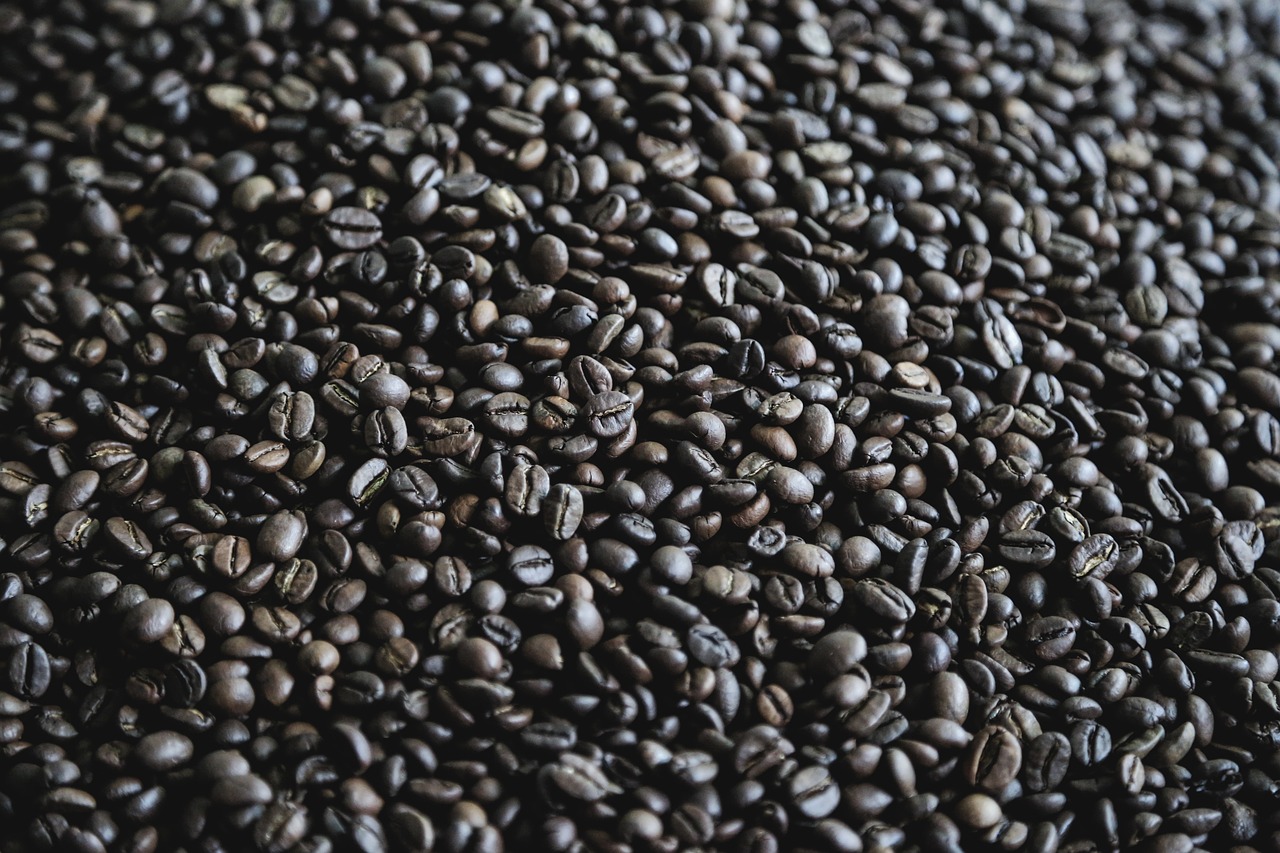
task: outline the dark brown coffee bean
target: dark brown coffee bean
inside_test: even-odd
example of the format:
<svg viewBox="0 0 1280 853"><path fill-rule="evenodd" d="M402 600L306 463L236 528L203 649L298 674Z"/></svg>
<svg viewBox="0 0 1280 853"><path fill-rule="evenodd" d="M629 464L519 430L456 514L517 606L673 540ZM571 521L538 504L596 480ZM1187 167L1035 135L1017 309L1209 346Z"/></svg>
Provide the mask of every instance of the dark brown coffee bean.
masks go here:
<svg viewBox="0 0 1280 853"><path fill-rule="evenodd" d="M1046 566L1053 561L1056 555L1056 548L1050 536L1037 530L1014 530L1003 536L998 547L998 552L1002 558L1017 565L1038 568Z"/></svg>
<svg viewBox="0 0 1280 853"><path fill-rule="evenodd" d="M1119 560L1120 549L1114 538L1107 534L1096 534L1087 538L1073 549L1068 559L1068 564L1072 575L1078 579L1094 578L1101 580L1105 578L1113 571Z"/></svg>
<svg viewBox="0 0 1280 853"><path fill-rule="evenodd" d="M596 765L573 753L564 753L559 761L546 766L543 774L547 783L572 800L591 802L599 801L615 788L601 769Z"/></svg>
<svg viewBox="0 0 1280 853"><path fill-rule="evenodd" d="M528 431L530 403L529 399L523 395L515 392L503 392L492 397L484 405L484 422L492 432L505 438L512 439L521 437Z"/></svg>
<svg viewBox="0 0 1280 853"><path fill-rule="evenodd" d="M258 531L256 543L256 550L268 559L276 561L284 561L294 556L302 546L307 530L306 517L300 512L289 513L281 511L268 517Z"/></svg>
<svg viewBox="0 0 1280 853"><path fill-rule="evenodd" d="M848 672L853 666L866 657L867 645L861 635L854 631L838 631L824 637L816 643L810 655L808 665L818 676L829 678Z"/></svg>
<svg viewBox="0 0 1280 853"><path fill-rule="evenodd" d="M134 746L133 753L134 759L141 767L154 772L168 771L181 766L190 761L194 753L194 746L191 740L185 736L173 731L160 731L142 737Z"/></svg>
<svg viewBox="0 0 1280 853"><path fill-rule="evenodd" d="M1060 659L1070 651L1076 636L1076 628L1069 620L1058 616L1049 616L1035 619L1028 623L1026 630L1026 636L1036 657L1047 661Z"/></svg>
<svg viewBox="0 0 1280 853"><path fill-rule="evenodd" d="M803 768L791 777L788 787L788 794L795 803L799 812L809 819L820 819L834 812L839 803L839 791L827 768L819 765Z"/></svg>
<svg viewBox="0 0 1280 853"><path fill-rule="evenodd" d="M363 432L365 445L376 455L389 458L397 456L404 452L408 445L409 437L405 418L397 408L386 407L369 414L365 419Z"/></svg>
<svg viewBox="0 0 1280 853"><path fill-rule="evenodd" d="M883 579L875 578L866 578L856 582L851 592L852 600L871 617L893 624L905 624L915 614L915 605L907 594Z"/></svg>
<svg viewBox="0 0 1280 853"><path fill-rule="evenodd" d="M333 209L324 220L324 228L326 236L339 249L350 251L368 248L376 244L382 238L382 225L378 217L371 211L354 207L339 207Z"/></svg>
<svg viewBox="0 0 1280 853"><path fill-rule="evenodd" d="M540 586L551 580L555 569L550 553L538 546L526 545L517 547L511 552L508 562L508 569L515 579L526 586Z"/></svg>
<svg viewBox="0 0 1280 853"><path fill-rule="evenodd" d="M208 556L209 566L213 571L225 577L236 578L243 574L249 567L251 560L251 548L249 542L241 536L222 536L215 541Z"/></svg>
<svg viewBox="0 0 1280 853"><path fill-rule="evenodd" d="M603 391L586 400L581 410L581 416L593 435L602 438L611 438L622 434L632 422L634 407L632 400L622 393L615 391Z"/></svg>
<svg viewBox="0 0 1280 853"><path fill-rule="evenodd" d="M119 554L132 559L142 560L150 556L153 550L151 541L139 526L131 520L116 516L108 519L102 527L102 535Z"/></svg>
<svg viewBox="0 0 1280 853"><path fill-rule="evenodd" d="M253 470L260 473L272 473L282 470L288 463L290 459L290 450L284 442L271 440L259 442L251 446L246 450L243 458L246 464Z"/></svg>
<svg viewBox="0 0 1280 853"><path fill-rule="evenodd" d="M518 464L505 481L504 494L506 505L514 512L522 516L537 517L542 513L543 501L547 499L551 491L550 478L545 468L539 465Z"/></svg>
<svg viewBox="0 0 1280 853"><path fill-rule="evenodd" d="M315 423L316 412L313 398L305 392L290 393L286 392L278 395L271 402L267 419L272 435L283 441L297 441L310 436Z"/></svg>
<svg viewBox="0 0 1280 853"><path fill-rule="evenodd" d="M7 678L8 686L16 696L26 699L38 699L48 691L53 673L48 654L42 646L32 642L23 642L10 653L7 669Z"/></svg>
<svg viewBox="0 0 1280 853"><path fill-rule="evenodd" d="M174 608L168 601L161 599L148 599L136 605L126 613L122 622L122 629L126 638L141 643L154 643L164 638L173 626L175 618Z"/></svg>
<svg viewBox="0 0 1280 853"><path fill-rule="evenodd" d="M384 459L378 458L373 458L360 465L353 473L348 481L346 495L358 506L364 507L369 505L386 485L391 475L390 467Z"/></svg>
<svg viewBox="0 0 1280 853"><path fill-rule="evenodd" d="M423 448L432 455L449 458L461 455L469 452L480 443L480 436L472 422L463 418L447 418L432 421L422 426L423 440Z"/></svg>
<svg viewBox="0 0 1280 853"><path fill-rule="evenodd" d="M991 791L998 791L1014 779L1022 769L1023 759L1021 743L1008 730L997 726L989 726L976 734L963 759L964 775L968 782Z"/></svg>
<svg viewBox="0 0 1280 853"><path fill-rule="evenodd" d="M1038 736L1028 744L1024 752L1022 779L1029 789L1035 791L1049 791L1057 788L1065 777L1069 766L1072 748L1066 736L1060 732L1045 732Z"/></svg>

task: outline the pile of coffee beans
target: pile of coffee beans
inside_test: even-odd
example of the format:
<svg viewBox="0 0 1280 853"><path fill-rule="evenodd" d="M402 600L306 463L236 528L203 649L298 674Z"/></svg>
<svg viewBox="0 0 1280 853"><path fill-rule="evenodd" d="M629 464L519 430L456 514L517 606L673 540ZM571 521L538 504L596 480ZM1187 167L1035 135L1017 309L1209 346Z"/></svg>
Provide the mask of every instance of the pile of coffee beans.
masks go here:
<svg viewBox="0 0 1280 853"><path fill-rule="evenodd" d="M2 0L0 15L0 849L7 853L380 853L384 851L606 853L1277 851L1280 836L1280 5L1263 0Z"/></svg>

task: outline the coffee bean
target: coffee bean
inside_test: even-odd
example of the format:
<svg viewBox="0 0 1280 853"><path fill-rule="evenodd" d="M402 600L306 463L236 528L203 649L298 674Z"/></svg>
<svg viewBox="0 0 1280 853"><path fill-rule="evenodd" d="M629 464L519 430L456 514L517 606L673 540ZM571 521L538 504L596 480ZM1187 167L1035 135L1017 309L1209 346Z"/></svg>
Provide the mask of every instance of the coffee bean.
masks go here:
<svg viewBox="0 0 1280 853"><path fill-rule="evenodd" d="M887 581L877 578L866 578L855 582L851 592L852 600L871 617L893 624L904 624L915 614L915 606L907 594Z"/></svg>
<svg viewBox="0 0 1280 853"><path fill-rule="evenodd" d="M20 592L4 599L0 604L0 616L6 625L20 631L35 635L47 634L54 626L54 613L43 600L34 595ZM21 582L10 584L10 589L21 589ZM9 576L16 580L17 576Z"/></svg>
<svg viewBox="0 0 1280 853"><path fill-rule="evenodd" d="M484 405L485 422L492 432L507 438L518 438L528 432L530 402L524 395L514 392L503 392L492 397Z"/></svg>
<svg viewBox="0 0 1280 853"><path fill-rule="evenodd" d="M564 753L558 762L547 765L542 772L547 784L553 785L561 794L573 800L588 802L595 802L604 798L614 787L599 767L572 753Z"/></svg>
<svg viewBox="0 0 1280 853"><path fill-rule="evenodd" d="M1106 759L1112 749L1112 738L1109 730L1094 720L1087 719L1079 722L1069 732L1070 744L1073 758L1086 767L1097 765Z"/></svg>
<svg viewBox="0 0 1280 853"><path fill-rule="evenodd" d="M137 560L142 560L151 555L153 548L150 540L137 524L130 520L116 516L107 520L102 529L103 537L110 543L112 547L124 556Z"/></svg>
<svg viewBox="0 0 1280 853"><path fill-rule="evenodd" d="M613 390L613 378L605 366L598 360L589 356L578 356L571 360L567 367L566 374L570 388L575 395L585 401L599 394Z"/></svg>
<svg viewBox="0 0 1280 853"><path fill-rule="evenodd" d="M1076 636L1076 628L1069 620L1058 616L1049 616L1035 619L1027 624L1027 640L1032 646L1034 654L1042 660L1058 660L1069 652Z"/></svg>
<svg viewBox="0 0 1280 853"><path fill-rule="evenodd" d="M1251 574L1258 560L1262 557L1264 550L1263 538L1255 523L1244 521L1232 521L1225 524L1214 545L1215 567L1220 575L1231 580L1239 581Z"/></svg>
<svg viewBox="0 0 1280 853"><path fill-rule="evenodd" d="M423 440L423 448L430 454L446 458L462 455L469 452L479 444L480 438L473 423L463 418L447 418L432 421L422 426Z"/></svg>
<svg viewBox="0 0 1280 853"><path fill-rule="evenodd" d="M565 277L570 265L570 255L568 247L561 238L549 234L545 234L535 238L530 247L531 272L535 279L551 284L555 284Z"/></svg>
<svg viewBox="0 0 1280 853"><path fill-rule="evenodd" d="M1174 522L1182 520L1189 511L1185 500L1173 484L1166 472L1157 466L1148 464L1142 467L1142 474L1146 490L1153 512L1163 520Z"/></svg>
<svg viewBox="0 0 1280 853"><path fill-rule="evenodd" d="M207 677L202 667L193 660L184 659L170 667L164 681L166 702L181 708L193 708L200 702L207 690Z"/></svg>
<svg viewBox="0 0 1280 853"><path fill-rule="evenodd" d="M284 392L273 398L268 413L268 422L272 435L284 441L294 441L309 437L314 426L316 414L314 401L309 394L302 392L294 393Z"/></svg>
<svg viewBox="0 0 1280 853"><path fill-rule="evenodd" d="M1014 779L1021 770L1023 762L1023 752L1020 742L1006 729L996 726L990 726L978 732L966 752L963 762L965 779L970 783L991 791L998 791Z"/></svg>
<svg viewBox="0 0 1280 853"><path fill-rule="evenodd" d="M183 765L190 761L194 753L194 746L190 739L174 731L161 731L144 736L134 746L133 755L137 763L147 770L155 772L170 770Z"/></svg>
<svg viewBox="0 0 1280 853"><path fill-rule="evenodd" d="M1052 540L1048 535L1037 530L1014 530L1002 537L998 549L1000 556L1017 565L1039 568L1047 565L1053 561L1056 555L1056 548Z"/></svg>
<svg viewBox="0 0 1280 853"><path fill-rule="evenodd" d="M802 769L793 775L788 784L788 794L796 802L799 812L809 819L820 819L834 812L839 803L839 791L827 768L820 766L810 766Z"/></svg>
<svg viewBox="0 0 1280 853"><path fill-rule="evenodd" d="M386 461L380 458L373 458L360 465L353 473L348 481L346 494L358 506L368 506L387 483L391 475L390 467Z"/></svg>
<svg viewBox="0 0 1280 853"><path fill-rule="evenodd" d="M398 408L386 407L367 415L364 425L364 443L376 455L391 458L403 453L407 447L409 437L405 420Z"/></svg>
<svg viewBox="0 0 1280 853"><path fill-rule="evenodd" d="M371 211L355 207L336 207L324 219L325 234L334 245L340 249L350 251L368 248L376 244L382 237L382 224L377 216Z"/></svg>
<svg viewBox="0 0 1280 853"><path fill-rule="evenodd" d="M735 664L739 658L740 652L736 644L720 629L713 625L695 625L688 630L689 653L694 659L714 669Z"/></svg>
<svg viewBox="0 0 1280 853"><path fill-rule="evenodd" d="M248 448L245 452L243 458L246 464L253 470L260 473L272 473L283 470L290 460L290 451L288 445L280 441L270 440L256 443Z"/></svg>
<svg viewBox="0 0 1280 853"><path fill-rule="evenodd" d="M219 193L217 186L204 174L188 168L178 168L162 175L157 182L157 189L169 196L207 210L212 208L217 204Z"/></svg>
<svg viewBox="0 0 1280 853"><path fill-rule="evenodd" d="M305 516L300 513L287 513L282 511L274 514L265 520L257 533L256 550L271 560L284 561L294 556L302 546L307 528Z"/></svg>
<svg viewBox="0 0 1280 853"><path fill-rule="evenodd" d="M209 566L214 572L229 578L236 578L243 574L249 567L251 559L251 549L248 540L238 536L222 536L216 540L207 556Z"/></svg>
<svg viewBox="0 0 1280 853"><path fill-rule="evenodd" d="M622 434L632 422L634 406L630 398L617 391L603 391L592 396L582 405L581 414L586 424L593 434L600 438L611 438Z"/></svg>
<svg viewBox="0 0 1280 853"><path fill-rule="evenodd" d="M1103 533L1088 537L1073 549L1068 560L1071 573L1076 578L1095 578L1101 581L1112 572L1119 561L1120 549L1114 538L1107 534Z"/></svg>
<svg viewBox="0 0 1280 853"><path fill-rule="evenodd" d="M867 652L867 644L861 635L854 631L846 630L835 632L824 637L816 643L810 655L808 667L821 677L830 678L847 672L864 658Z"/></svg>
<svg viewBox="0 0 1280 853"><path fill-rule="evenodd" d="M32 642L23 642L12 651L7 668L8 685L15 695L25 699L38 699L46 693L51 683L52 672L48 653L39 645Z"/></svg>
<svg viewBox="0 0 1280 853"><path fill-rule="evenodd" d="M387 485L401 503L410 508L424 510L439 508L441 498L438 485L432 477L425 469L415 466L408 466L397 469L390 474Z"/></svg>
<svg viewBox="0 0 1280 853"><path fill-rule="evenodd" d="M508 560L508 568L514 579L527 586L540 586L551 580L555 567L549 552L537 546L525 545L512 550Z"/></svg>
<svg viewBox="0 0 1280 853"><path fill-rule="evenodd" d="M166 635L174 624L175 614L173 606L165 599L147 599L133 607L126 613L122 622L122 628L126 637L141 643L155 643Z"/></svg>
<svg viewBox="0 0 1280 853"><path fill-rule="evenodd" d="M1047 791L1057 788L1065 777L1069 766L1071 755L1071 746L1066 736L1060 732L1044 732L1028 744L1024 754L1022 777L1025 784L1033 791Z"/></svg>

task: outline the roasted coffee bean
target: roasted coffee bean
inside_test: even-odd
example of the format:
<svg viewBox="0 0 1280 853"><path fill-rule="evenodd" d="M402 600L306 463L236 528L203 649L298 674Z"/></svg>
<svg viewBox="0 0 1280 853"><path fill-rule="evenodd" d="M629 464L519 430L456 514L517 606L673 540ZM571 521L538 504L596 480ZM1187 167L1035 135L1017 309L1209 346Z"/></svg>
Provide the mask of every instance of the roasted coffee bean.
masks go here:
<svg viewBox="0 0 1280 853"><path fill-rule="evenodd" d="M737 645L718 628L712 625L695 625L688 630L689 653L694 659L714 669L725 666L731 666L739 660L740 653Z"/></svg>
<svg viewBox="0 0 1280 853"><path fill-rule="evenodd" d="M1072 550L1068 559L1068 563L1072 576L1079 579L1095 578L1102 581L1115 569L1120 557L1120 549L1115 539L1108 534L1100 533L1087 538Z"/></svg>
<svg viewBox="0 0 1280 853"><path fill-rule="evenodd" d="M140 527L134 521L116 516L107 520L102 529L103 536L117 552L126 557L140 561L151 555L153 548L150 540Z"/></svg>
<svg viewBox="0 0 1280 853"><path fill-rule="evenodd" d="M218 537L207 556L208 568L220 575L230 578L237 578L248 569L252 558L250 543L242 537L231 535Z"/></svg>
<svg viewBox="0 0 1280 853"><path fill-rule="evenodd" d="M142 767L152 772L167 771L183 765L190 761L194 753L193 743L188 737L173 731L159 731L142 737L134 746L133 755L136 762Z"/></svg>
<svg viewBox="0 0 1280 853"><path fill-rule="evenodd" d="M1014 530L1002 537L998 549L999 556L1015 565L1039 568L1046 566L1052 562L1056 555L1056 548L1050 536L1037 530Z"/></svg>
<svg viewBox="0 0 1280 853"><path fill-rule="evenodd" d="M572 800L587 802L595 802L603 799L614 787L600 767L573 753L564 753L558 762L546 765L540 772L545 784L551 785L562 795Z"/></svg>
<svg viewBox="0 0 1280 853"><path fill-rule="evenodd" d="M346 494L357 506L364 507L369 505L386 485L391 475L390 467L385 460L377 458L367 460L355 470L348 481Z"/></svg>
<svg viewBox="0 0 1280 853"><path fill-rule="evenodd" d="M799 813L810 819L818 819L826 817L836 810L840 800L839 790L827 769L821 765L803 768L793 775L788 784L788 794L795 802Z"/></svg>
<svg viewBox="0 0 1280 853"><path fill-rule="evenodd" d="M369 414L365 420L363 430L364 444L376 455L388 458L396 457L406 450L409 438L406 422L401 412L393 407L386 407Z"/></svg>
<svg viewBox="0 0 1280 853"><path fill-rule="evenodd" d="M480 438L473 423L463 418L446 418L439 420L433 420L423 426L423 447L429 454L448 458L466 454L478 446Z"/></svg>
<svg viewBox="0 0 1280 853"><path fill-rule="evenodd" d="M852 600L870 616L891 624L905 624L915 614L915 607L909 595L887 581L877 578L868 578L855 582L851 594Z"/></svg>
<svg viewBox="0 0 1280 853"><path fill-rule="evenodd" d="M398 500L409 509L430 510L437 509L441 503L439 487L428 471L418 466L409 466L395 470L389 476L387 485Z"/></svg>
<svg viewBox="0 0 1280 853"><path fill-rule="evenodd" d="M281 511L267 518L258 531L255 550L270 560L281 561L286 560L294 556L302 546L306 533L307 525L305 516L298 512L290 513Z"/></svg>
<svg viewBox="0 0 1280 853"><path fill-rule="evenodd" d="M548 534L562 541L572 538L581 524L585 505L580 490L567 483L558 483L551 488L547 495L547 500L543 501L543 521Z"/></svg>
<svg viewBox="0 0 1280 853"><path fill-rule="evenodd" d="M1066 736L1060 732L1044 732L1029 743L1024 751L1023 769L1021 775L1024 783L1030 790L1040 792L1053 790L1060 785L1068 770L1071 756L1071 745Z"/></svg>
<svg viewBox="0 0 1280 853"><path fill-rule="evenodd" d="M289 463L291 454L287 444L280 441L269 440L256 443L246 450L243 457L245 464L254 471L260 473L272 473L282 470Z"/></svg>
<svg viewBox="0 0 1280 853"><path fill-rule="evenodd" d="M43 635L48 633L54 628L54 613L46 602L34 595L23 593L18 593L4 599L0 604L0 618L11 628L34 635ZM10 589L22 589L19 581L11 585Z"/></svg>
<svg viewBox="0 0 1280 853"><path fill-rule="evenodd" d="M549 496L551 489L550 478L545 468L537 465L520 464L515 467L505 482L504 495L507 506L519 515L535 517L541 514L543 502Z"/></svg>
<svg viewBox="0 0 1280 853"><path fill-rule="evenodd" d="M990 726L978 732L967 750L963 760L964 776L969 783L993 791L998 791L1014 779L1022 769L1023 753L1020 741L1007 729L997 726Z"/></svg>
<svg viewBox="0 0 1280 853"><path fill-rule="evenodd" d="M528 431L530 402L524 395L514 392L504 392L495 395L486 402L483 409L485 423L491 431L508 439L520 438Z"/></svg>
<svg viewBox="0 0 1280 853"><path fill-rule="evenodd" d="M50 686L52 674L50 659L44 648L34 642L23 642L11 651L7 668L8 685L15 695L24 699L38 699L46 693Z"/></svg>
<svg viewBox="0 0 1280 853"><path fill-rule="evenodd" d="M175 614L172 604L163 599L147 599L130 608L124 615L121 625L126 639L142 643L154 643L166 636L174 624Z"/></svg>
<svg viewBox="0 0 1280 853"><path fill-rule="evenodd" d="M1069 733L1070 743L1073 758L1086 767L1096 766L1107 758L1112 748L1112 740L1110 731L1095 720L1085 719L1073 726Z"/></svg>
<svg viewBox="0 0 1280 853"><path fill-rule="evenodd" d="M372 211L355 207L336 207L324 219L324 227L326 236L337 248L350 251L368 248L376 243L382 238L382 224L379 219Z"/></svg>
<svg viewBox="0 0 1280 853"><path fill-rule="evenodd" d="M538 546L526 545L516 548L511 552L508 563L509 571L517 581L527 586L540 586L551 580L555 567L550 553Z"/></svg>
<svg viewBox="0 0 1280 853"><path fill-rule="evenodd" d="M1048 661L1060 659L1070 651L1076 636L1076 628L1068 619L1058 616L1039 617L1028 623L1026 629L1027 642L1031 645L1033 654L1040 659Z"/></svg>
<svg viewBox="0 0 1280 853"><path fill-rule="evenodd" d="M285 441L296 441L310 436L315 423L316 411L313 398L305 392L284 392L273 398L268 411L268 425L273 436Z"/></svg>
<svg viewBox="0 0 1280 853"><path fill-rule="evenodd" d="M613 438L623 433L632 422L634 407L632 400L622 393L615 391L603 391L587 399L583 405L580 414L590 431L599 438Z"/></svg>
<svg viewBox="0 0 1280 853"><path fill-rule="evenodd" d="M808 661L808 667L821 677L830 678L848 672L867 655L867 645L865 640L857 631L845 630L828 634L815 644Z"/></svg>
<svg viewBox="0 0 1280 853"><path fill-rule="evenodd" d="M207 677L202 667L193 660L184 659L171 666L165 677L165 702L181 708L193 708L201 701L207 689Z"/></svg>

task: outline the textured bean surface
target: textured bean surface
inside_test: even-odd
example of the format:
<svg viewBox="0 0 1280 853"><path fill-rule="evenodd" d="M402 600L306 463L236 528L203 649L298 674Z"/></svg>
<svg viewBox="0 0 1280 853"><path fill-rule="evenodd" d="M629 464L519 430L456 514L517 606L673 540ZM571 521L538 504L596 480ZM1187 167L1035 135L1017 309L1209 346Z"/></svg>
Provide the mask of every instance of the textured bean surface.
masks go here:
<svg viewBox="0 0 1280 853"><path fill-rule="evenodd" d="M0 0L0 849L6 853L310 853L387 851L609 853L1272 851L1280 849L1280 8L1270 0L483 0Z"/></svg>

